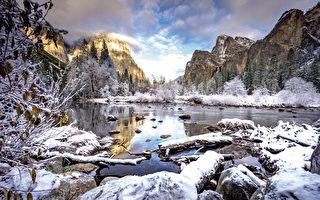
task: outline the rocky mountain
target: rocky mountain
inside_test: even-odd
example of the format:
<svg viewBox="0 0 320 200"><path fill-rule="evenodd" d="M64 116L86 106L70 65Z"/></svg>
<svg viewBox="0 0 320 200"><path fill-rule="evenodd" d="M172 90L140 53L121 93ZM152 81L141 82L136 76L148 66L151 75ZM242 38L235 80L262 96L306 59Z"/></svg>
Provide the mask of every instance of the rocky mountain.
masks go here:
<svg viewBox="0 0 320 200"><path fill-rule="evenodd" d="M196 50L193 54L191 61L187 62L184 78L184 84L188 85L193 84L199 85L201 82L205 82L212 78L217 74L222 74L226 82L238 74L243 72L245 67L248 56L248 52L250 47L253 43L253 41L247 38L243 37L233 37L226 35L219 35L216 41L216 44L213 48L211 52L206 51L202 51Z"/></svg>
<svg viewBox="0 0 320 200"><path fill-rule="evenodd" d="M42 38L42 40L44 44L44 51L45 51L56 58L57 59L64 63L67 63L68 61L67 51L64 44L63 37L61 36L59 36L57 42L55 46L54 42L47 39L46 38L44 35Z"/></svg>
<svg viewBox="0 0 320 200"><path fill-rule="evenodd" d="M115 37L110 34L100 34L89 39L87 46L88 50L92 44L92 42L97 49L97 53L99 57L103 48L103 43L105 40L109 54L110 58L114 65L119 79L128 80L132 83L148 82L148 81L142 69L138 66L134 60L131 55L130 49L130 45L126 42ZM82 53L78 47L75 47L70 57L72 58Z"/></svg>
<svg viewBox="0 0 320 200"><path fill-rule="evenodd" d="M284 87L285 81L295 76L303 78L314 83L317 88L320 89L320 2L306 13L297 9L292 9L284 13L280 18L270 33L264 38L255 42L247 38L236 37L234 38L224 35L218 36L216 44L211 52L203 52L196 50L193 55L192 60L187 63L184 78L184 84L198 84L212 78L220 81L220 85L237 75L241 75L247 88L251 91L256 88L263 87L267 87L271 92L275 92Z"/></svg>

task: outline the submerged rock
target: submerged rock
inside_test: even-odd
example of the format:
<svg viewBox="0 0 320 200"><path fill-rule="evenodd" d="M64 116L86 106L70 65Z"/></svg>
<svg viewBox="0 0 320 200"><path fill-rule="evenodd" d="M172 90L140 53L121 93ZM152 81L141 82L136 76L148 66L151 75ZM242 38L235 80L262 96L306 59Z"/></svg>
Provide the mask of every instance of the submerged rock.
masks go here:
<svg viewBox="0 0 320 200"><path fill-rule="evenodd" d="M184 177L174 173L168 172L157 172L159 173L150 174L142 177L136 176L127 176L120 179L108 182L104 185L100 186L89 191L83 195L78 199L83 200L101 200L108 199L112 200L121 199L133 199L137 200L148 199L160 199L158 200L177 199L194 200L198 198L196 187L192 184Z"/></svg>
<svg viewBox="0 0 320 200"><path fill-rule="evenodd" d="M145 117L143 116L137 116L135 117L136 121L140 121L145 119Z"/></svg>
<svg viewBox="0 0 320 200"><path fill-rule="evenodd" d="M110 134L119 134L121 132L118 130L111 130L107 132Z"/></svg>
<svg viewBox="0 0 320 200"><path fill-rule="evenodd" d="M165 139L171 137L171 135L169 134L163 134L159 136L161 137L159 138Z"/></svg>
<svg viewBox="0 0 320 200"><path fill-rule="evenodd" d="M211 132L221 132L221 130L222 132L221 127L213 125L214 126L209 126L205 128L207 129Z"/></svg>
<svg viewBox="0 0 320 200"><path fill-rule="evenodd" d="M136 129L135 131L136 133L140 133L143 132L139 129Z"/></svg>
<svg viewBox="0 0 320 200"><path fill-rule="evenodd" d="M187 119L191 119L191 116L188 114L184 114L179 116L180 119L185 119L183 120Z"/></svg>
<svg viewBox="0 0 320 200"><path fill-rule="evenodd" d="M237 131L240 130L248 130L248 129L252 130L256 129L256 127L253 121L249 120L233 119L223 119L217 123L218 126L227 130Z"/></svg>

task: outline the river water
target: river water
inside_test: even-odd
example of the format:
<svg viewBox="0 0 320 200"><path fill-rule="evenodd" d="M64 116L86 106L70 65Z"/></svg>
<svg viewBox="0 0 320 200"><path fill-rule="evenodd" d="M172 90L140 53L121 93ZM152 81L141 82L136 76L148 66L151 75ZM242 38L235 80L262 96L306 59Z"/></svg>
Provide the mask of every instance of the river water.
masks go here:
<svg viewBox="0 0 320 200"><path fill-rule="evenodd" d="M225 108L202 106L163 104L142 104L112 105L88 103L74 105L72 118L78 122L78 128L88 131L91 131L101 137L107 136L110 130L117 130L121 133L111 135L121 146L117 145L113 146L112 151L116 158L133 158L134 156L129 155L122 146L131 151L132 152L142 152L146 150L153 150L157 149L160 142L172 139L180 138L202 134L210 132L205 128L210 125L214 125L223 118L235 118L251 120L260 125L270 127L276 126L279 120L293 122L301 124L303 123L312 124L320 117L320 109L301 109L287 110L280 112L276 109L268 109L225 107ZM150 160L143 161L138 165L134 166L122 165L112 165L102 168L97 172L100 177L110 176L143 175L161 171L180 172L179 166L171 162L162 162L157 153L153 153ZM235 164L244 163L260 167L257 159L249 155L238 146L231 145L217 150L219 153L232 153L236 154ZM191 115L191 120L183 120L179 119L179 115L187 113ZM111 114L119 118L113 122L108 122L107 116ZM187 152L183 152L183 155L192 155L196 150L191 150ZM144 120L136 121L136 116L143 116L146 118ZM160 137L162 135L170 135L171 137L164 139ZM142 131L140 133L135 133L136 128Z"/></svg>

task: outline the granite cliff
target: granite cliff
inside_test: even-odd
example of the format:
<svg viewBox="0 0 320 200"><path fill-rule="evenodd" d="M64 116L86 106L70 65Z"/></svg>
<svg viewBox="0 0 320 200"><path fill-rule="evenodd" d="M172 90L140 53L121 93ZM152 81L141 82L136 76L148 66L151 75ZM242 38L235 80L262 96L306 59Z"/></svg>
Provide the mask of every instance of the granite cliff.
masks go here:
<svg viewBox="0 0 320 200"><path fill-rule="evenodd" d="M197 85L202 82L205 82L212 78L220 81L220 85L238 75L241 75L249 92L256 88L263 87L268 88L271 92L275 92L283 88L285 81L293 77L301 77L308 81L313 82L316 87L320 89L320 25L320 2L318 4L306 12L296 9L292 9L284 12L270 33L264 38L255 42L247 38L237 37L233 38L226 35L222 35L218 36L216 44L211 52L195 51L191 60L187 63L184 78L184 84L187 86L191 84Z"/></svg>

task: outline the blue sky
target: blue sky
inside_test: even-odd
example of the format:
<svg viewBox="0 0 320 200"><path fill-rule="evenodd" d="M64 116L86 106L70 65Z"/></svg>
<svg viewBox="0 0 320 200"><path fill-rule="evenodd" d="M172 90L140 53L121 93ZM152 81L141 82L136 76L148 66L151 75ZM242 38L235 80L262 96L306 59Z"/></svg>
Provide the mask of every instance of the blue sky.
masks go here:
<svg viewBox="0 0 320 200"><path fill-rule="evenodd" d="M317 4L317 0L89 0L53 0L54 6L48 18L51 23L57 27L67 29L69 33L66 39L70 41L74 40L80 37L93 35L102 32L112 32L118 34L132 45L133 55L134 59L145 72L148 77L154 75L158 77L161 75L165 76L167 80L173 79L183 74L186 62L190 60L193 52L197 49L210 51L215 44L216 37L221 34L226 34L232 36L244 36L255 40L261 39L270 31L284 11L293 8L303 9L304 11Z"/></svg>

